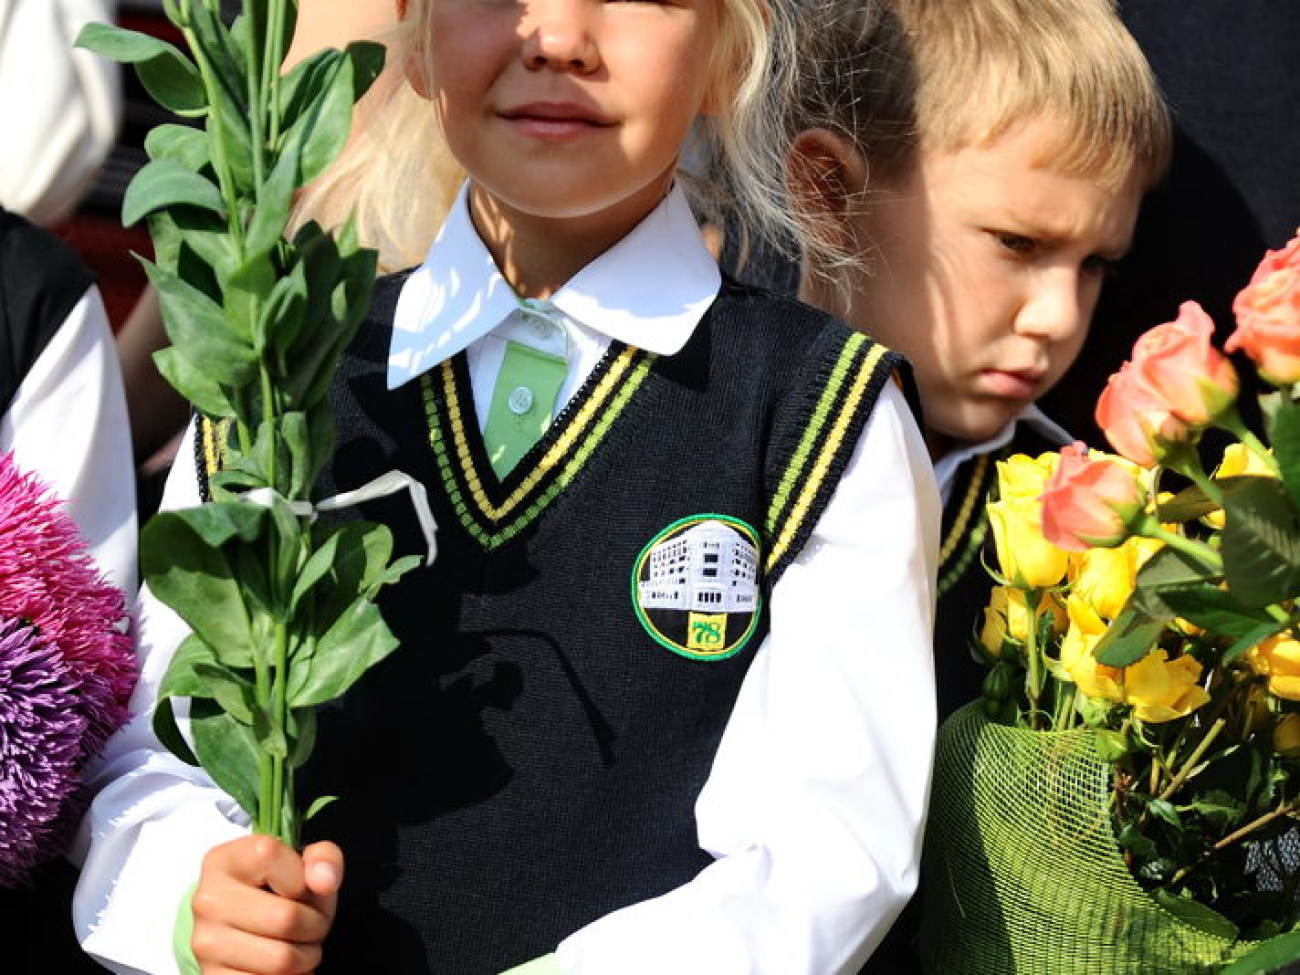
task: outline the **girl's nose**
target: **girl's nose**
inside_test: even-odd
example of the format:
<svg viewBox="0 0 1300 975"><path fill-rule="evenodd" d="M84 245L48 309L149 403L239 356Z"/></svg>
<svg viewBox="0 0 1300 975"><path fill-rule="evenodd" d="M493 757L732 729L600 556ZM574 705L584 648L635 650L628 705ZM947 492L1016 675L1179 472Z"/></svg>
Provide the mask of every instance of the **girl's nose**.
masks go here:
<svg viewBox="0 0 1300 975"><path fill-rule="evenodd" d="M587 4L580 0L537 0L529 5L533 13L531 29L526 35L521 53L528 67L537 70L545 69L586 73L595 69L599 63L599 52L588 22Z"/></svg>

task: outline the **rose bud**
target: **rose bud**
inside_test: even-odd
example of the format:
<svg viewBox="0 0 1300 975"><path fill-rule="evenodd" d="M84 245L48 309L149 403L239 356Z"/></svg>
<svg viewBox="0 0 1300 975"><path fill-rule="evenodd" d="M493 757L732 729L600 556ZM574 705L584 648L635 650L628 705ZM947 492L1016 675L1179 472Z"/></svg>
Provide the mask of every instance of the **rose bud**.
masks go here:
<svg viewBox="0 0 1300 975"><path fill-rule="evenodd" d="M1057 471L1046 487L1042 500L1042 523L1044 538L1063 549L1080 551L1090 548L1106 548L1118 545L1131 535L1130 527L1144 512L1146 499L1133 470L1116 459L1103 454L1088 455L1086 447L1079 441L1062 449Z"/></svg>
<svg viewBox="0 0 1300 975"><path fill-rule="evenodd" d="M1142 385L1178 419L1193 427L1204 426L1224 413L1235 402L1239 384L1236 372L1229 359L1213 346L1214 322L1195 301L1183 302L1176 320L1154 327L1140 336L1134 346L1131 368Z"/></svg>
<svg viewBox="0 0 1300 975"><path fill-rule="evenodd" d="M1241 350L1254 362L1261 375L1276 385L1286 385L1300 381L1300 232L1281 250L1267 252L1248 285L1235 298L1233 305L1237 328L1224 344L1229 352Z"/></svg>
<svg viewBox="0 0 1300 975"><path fill-rule="evenodd" d="M1110 378L1098 401L1095 413L1095 420L1109 442L1121 456L1145 468L1153 467L1171 445L1189 441L1190 429L1187 423L1176 416L1166 403L1151 393L1128 361Z"/></svg>

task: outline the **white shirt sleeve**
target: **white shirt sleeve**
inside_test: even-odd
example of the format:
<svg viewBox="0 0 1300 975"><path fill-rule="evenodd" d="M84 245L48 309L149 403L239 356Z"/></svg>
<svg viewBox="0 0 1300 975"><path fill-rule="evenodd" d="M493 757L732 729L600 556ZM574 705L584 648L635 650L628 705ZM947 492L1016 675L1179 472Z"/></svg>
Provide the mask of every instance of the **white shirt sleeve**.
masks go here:
<svg viewBox="0 0 1300 975"><path fill-rule="evenodd" d="M84 861L73 906L74 924L83 948L108 969L126 975L174 975L178 969L172 953L172 937L178 906L198 877L203 856L210 848L247 832L247 820L237 804L200 769L191 767L166 751L152 734L151 721L157 690L177 646L189 632L183 621L144 588L139 601L139 649L142 673L129 706L135 717L109 741L103 753L85 772L87 787L99 791L82 823L70 856ZM182 447L167 482L161 506L169 510L199 504L192 451ZM183 444L192 443L192 429Z"/></svg>
<svg viewBox="0 0 1300 975"><path fill-rule="evenodd" d="M113 339L99 290L93 286L74 307L28 372L0 424L0 451L12 451L18 468L36 475L66 502L66 509L88 541L96 562L114 584L133 596L136 582L136 518L134 469L121 372Z"/></svg>
<svg viewBox="0 0 1300 975"><path fill-rule="evenodd" d="M899 392L890 383L875 408L840 483L803 552L773 588L770 630L746 677L696 812L701 847L717 859L692 881L660 898L632 905L579 930L559 945L558 958L567 975L823 975L856 971L883 936L915 887L930 774L935 721L932 628L939 506L926 450Z"/></svg>
<svg viewBox="0 0 1300 975"><path fill-rule="evenodd" d="M79 200L114 143L121 113L120 75L118 65L72 46L78 32L89 21L111 22L116 8L116 0L0 0L0 119L4 119L4 150L0 154L0 205L45 226L67 215Z"/></svg>

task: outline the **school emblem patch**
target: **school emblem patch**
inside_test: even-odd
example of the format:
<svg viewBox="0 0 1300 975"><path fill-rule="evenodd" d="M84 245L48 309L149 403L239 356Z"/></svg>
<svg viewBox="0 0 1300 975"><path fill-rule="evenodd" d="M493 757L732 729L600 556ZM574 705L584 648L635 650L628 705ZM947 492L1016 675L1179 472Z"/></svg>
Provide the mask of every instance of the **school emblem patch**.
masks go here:
<svg viewBox="0 0 1300 975"><path fill-rule="evenodd" d="M741 520L719 514L700 514L681 519L657 534L639 553L631 575L632 600L639 620L654 640L684 657L699 660L719 660L732 656L745 646L757 626L761 604L758 581L759 547L757 532Z"/></svg>

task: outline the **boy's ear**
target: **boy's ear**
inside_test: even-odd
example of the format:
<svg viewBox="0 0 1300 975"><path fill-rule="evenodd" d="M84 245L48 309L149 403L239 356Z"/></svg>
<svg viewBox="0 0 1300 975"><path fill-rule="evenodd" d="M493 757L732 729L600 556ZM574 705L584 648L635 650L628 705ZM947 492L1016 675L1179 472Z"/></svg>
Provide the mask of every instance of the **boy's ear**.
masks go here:
<svg viewBox="0 0 1300 975"><path fill-rule="evenodd" d="M860 203L867 184L868 168L865 158L849 138L824 128L812 128L800 132L793 141L786 167L785 180L787 193L799 212L809 214L816 222L824 224L832 222L844 232L852 232L847 225L849 218L860 211Z"/></svg>

